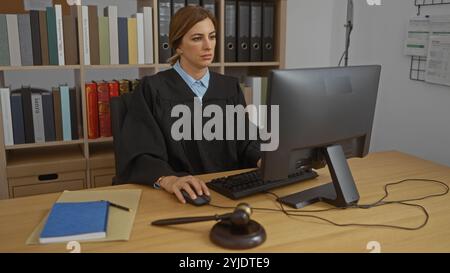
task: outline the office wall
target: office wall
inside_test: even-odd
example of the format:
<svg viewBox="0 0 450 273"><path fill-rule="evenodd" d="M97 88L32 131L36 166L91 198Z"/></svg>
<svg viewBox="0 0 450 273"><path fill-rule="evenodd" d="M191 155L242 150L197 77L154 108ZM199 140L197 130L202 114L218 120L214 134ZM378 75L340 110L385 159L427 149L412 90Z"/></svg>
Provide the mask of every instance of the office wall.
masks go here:
<svg viewBox="0 0 450 273"><path fill-rule="evenodd" d="M287 68L301 67L328 66L330 61L330 46L332 37L331 34L332 30L331 26L333 22L333 4L335 0L287 0L287 9L286 64Z"/></svg>
<svg viewBox="0 0 450 273"><path fill-rule="evenodd" d="M352 36L350 52L350 65L369 64L382 64L382 72L372 140L371 151L397 150L450 166L450 87L418 82L409 80L410 59L402 54L403 44L406 33L408 18L418 13L411 0L382 0L382 6L368 6L364 0L355 0L355 27ZM287 66L294 67L336 65L344 49L346 5L346 0L325 1L321 4L308 0L288 1L288 30L287 37L298 36L287 40ZM422 9L422 14L450 14L450 5L437 7L426 7ZM304 25L308 23L315 26L313 31L308 32L305 28L298 30L292 25ZM309 52L295 52L301 42L308 44L300 46ZM318 35L317 30L325 35L330 35L328 45L324 45L328 39ZM317 16L317 9L324 11L322 15ZM330 15L330 19L324 19L324 14Z"/></svg>

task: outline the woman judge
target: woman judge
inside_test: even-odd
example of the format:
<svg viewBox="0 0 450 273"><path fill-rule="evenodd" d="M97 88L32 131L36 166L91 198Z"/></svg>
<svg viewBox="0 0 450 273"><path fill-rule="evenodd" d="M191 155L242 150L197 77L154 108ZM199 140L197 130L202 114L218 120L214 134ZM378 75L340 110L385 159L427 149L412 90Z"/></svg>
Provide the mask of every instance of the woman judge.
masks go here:
<svg viewBox="0 0 450 273"><path fill-rule="evenodd" d="M199 100L202 110L209 105L218 105L225 114L226 105L246 105L237 79L210 71L207 67L213 62L216 43L216 21L212 14L202 7L188 6L181 9L171 18L169 40L170 45L176 54L169 59L172 68L143 78L127 103L128 110L119 135L115 137L115 145L119 147L118 170L115 183L136 183L150 185L156 188L161 188L177 197L180 202L185 203L181 190L185 190L193 200L197 195L210 194L204 182L192 176L198 174L216 172L255 167L260 164L260 146L258 141L244 140L225 140L225 130L223 140L205 140L192 137L191 140L175 140L171 133L173 124L179 119L171 117L172 109L178 105L186 105L194 114L195 99ZM208 120L203 117L203 124Z"/></svg>

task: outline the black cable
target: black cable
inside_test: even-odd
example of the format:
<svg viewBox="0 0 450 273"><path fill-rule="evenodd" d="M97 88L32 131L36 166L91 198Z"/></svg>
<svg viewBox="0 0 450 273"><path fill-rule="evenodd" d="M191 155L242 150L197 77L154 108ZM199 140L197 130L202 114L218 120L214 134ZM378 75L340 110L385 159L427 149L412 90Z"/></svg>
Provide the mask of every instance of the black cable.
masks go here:
<svg viewBox="0 0 450 273"><path fill-rule="evenodd" d="M341 57L338 64L339 68L341 65L341 63L344 57L346 52L344 50L344 52Z"/></svg>
<svg viewBox="0 0 450 273"><path fill-rule="evenodd" d="M279 197L277 194L270 192L264 192L275 197L280 207L279 209L263 208L251 208L256 211L267 211L282 212L289 217L304 217L317 219L339 227L357 226L360 227L374 227L391 228L403 230L418 230L424 227L428 222L430 217L428 212L425 207L417 204L411 204L406 202L418 201L446 195L450 189L446 183L437 180L427 179L405 179L400 181L386 184L384 188L385 195L379 200L371 204L366 204L360 205L356 204L348 207L335 207L327 209L313 210L286 210L282 202L279 201ZM318 216L298 213L316 213L336 210L357 209L368 209L386 205L391 205L395 204L420 208L426 217L423 223L415 227L408 227L392 225L376 224L367 224L349 223L341 224ZM445 188L444 192L435 194L427 195L422 197L402 200L384 201L389 195L389 187L401 184L407 182L420 182L430 182L439 184ZM236 207L228 207L216 205L210 203L209 205L216 208L227 209L232 209Z"/></svg>

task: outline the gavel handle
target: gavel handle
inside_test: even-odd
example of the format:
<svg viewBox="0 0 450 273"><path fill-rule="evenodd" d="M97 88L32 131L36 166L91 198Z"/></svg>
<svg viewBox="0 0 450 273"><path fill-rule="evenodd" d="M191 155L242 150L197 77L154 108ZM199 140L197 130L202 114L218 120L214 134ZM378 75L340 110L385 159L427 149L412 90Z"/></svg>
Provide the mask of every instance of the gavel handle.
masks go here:
<svg viewBox="0 0 450 273"><path fill-rule="evenodd" d="M151 223L153 225L158 226L175 225L191 223L197 222L210 221L219 221L227 218L232 214L217 215L217 214L213 216L195 217L174 218L158 220Z"/></svg>

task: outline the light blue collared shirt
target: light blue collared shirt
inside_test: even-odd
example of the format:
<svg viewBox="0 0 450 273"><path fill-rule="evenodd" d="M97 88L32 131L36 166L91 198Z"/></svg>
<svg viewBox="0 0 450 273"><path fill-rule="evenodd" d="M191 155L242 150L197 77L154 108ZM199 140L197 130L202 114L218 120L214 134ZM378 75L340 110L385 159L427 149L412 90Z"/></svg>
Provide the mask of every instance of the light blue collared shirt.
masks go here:
<svg viewBox="0 0 450 273"><path fill-rule="evenodd" d="M186 83L197 97L201 100L205 94L209 86L210 74L209 70L207 70L207 71L203 77L199 80L194 79L194 78L187 73L181 66L178 60L177 62L173 67Z"/></svg>

